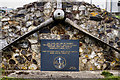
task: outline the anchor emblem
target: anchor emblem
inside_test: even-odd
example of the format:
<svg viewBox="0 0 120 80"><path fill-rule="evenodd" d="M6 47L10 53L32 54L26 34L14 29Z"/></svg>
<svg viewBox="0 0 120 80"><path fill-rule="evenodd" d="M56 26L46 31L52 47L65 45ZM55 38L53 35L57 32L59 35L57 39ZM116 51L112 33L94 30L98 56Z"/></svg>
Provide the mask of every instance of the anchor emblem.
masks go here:
<svg viewBox="0 0 120 80"><path fill-rule="evenodd" d="M59 56L55 58L53 62L53 65L56 66L54 67L58 69L62 69L66 66L66 62L65 58L64 58L60 56Z"/></svg>

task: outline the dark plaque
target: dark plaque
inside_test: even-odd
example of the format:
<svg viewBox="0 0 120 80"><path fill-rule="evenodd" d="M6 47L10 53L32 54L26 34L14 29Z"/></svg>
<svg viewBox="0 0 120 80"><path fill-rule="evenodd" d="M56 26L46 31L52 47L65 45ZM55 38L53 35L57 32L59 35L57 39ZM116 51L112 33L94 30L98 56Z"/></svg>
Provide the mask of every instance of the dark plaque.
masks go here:
<svg viewBox="0 0 120 80"><path fill-rule="evenodd" d="M79 40L41 40L41 70L44 71L79 71Z"/></svg>

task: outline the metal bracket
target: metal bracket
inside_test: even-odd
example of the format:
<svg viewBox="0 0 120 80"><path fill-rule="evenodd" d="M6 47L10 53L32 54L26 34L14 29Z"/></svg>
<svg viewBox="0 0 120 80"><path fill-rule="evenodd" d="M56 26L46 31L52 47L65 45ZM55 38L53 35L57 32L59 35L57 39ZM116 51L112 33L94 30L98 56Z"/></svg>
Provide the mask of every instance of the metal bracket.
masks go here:
<svg viewBox="0 0 120 80"><path fill-rule="evenodd" d="M54 20L63 20L65 18L65 14L63 10L59 9L55 10L55 11L53 16Z"/></svg>

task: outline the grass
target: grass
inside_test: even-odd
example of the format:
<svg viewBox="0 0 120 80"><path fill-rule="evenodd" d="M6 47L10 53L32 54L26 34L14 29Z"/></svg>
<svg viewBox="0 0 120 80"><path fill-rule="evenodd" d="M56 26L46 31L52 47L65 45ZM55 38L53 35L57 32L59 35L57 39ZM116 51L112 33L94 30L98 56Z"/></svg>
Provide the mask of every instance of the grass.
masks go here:
<svg viewBox="0 0 120 80"><path fill-rule="evenodd" d="M104 77L108 77L113 76L113 74L107 71L104 71L100 74L104 76Z"/></svg>
<svg viewBox="0 0 120 80"><path fill-rule="evenodd" d="M116 18L120 19L120 15L118 15L114 17L116 17Z"/></svg>
<svg viewBox="0 0 120 80"><path fill-rule="evenodd" d="M1 19L3 17L1 16L0 16Z"/></svg>
<svg viewBox="0 0 120 80"><path fill-rule="evenodd" d="M120 77L114 76L110 77L101 79L96 79L99 80L120 80Z"/></svg>
<svg viewBox="0 0 120 80"><path fill-rule="evenodd" d="M115 76L111 73L107 71L104 71L100 74L102 75L106 78L100 79L97 80L120 80L120 76Z"/></svg>
<svg viewBox="0 0 120 80"><path fill-rule="evenodd" d="M8 77L4 77L1 79L0 80L32 80L30 79L18 78L16 78Z"/></svg>
<svg viewBox="0 0 120 80"><path fill-rule="evenodd" d="M0 78L0 80L32 80L30 79L18 78L9 77L5 76L6 77ZM4 73L4 71L1 67L0 70L0 74L1 76L3 71Z"/></svg>

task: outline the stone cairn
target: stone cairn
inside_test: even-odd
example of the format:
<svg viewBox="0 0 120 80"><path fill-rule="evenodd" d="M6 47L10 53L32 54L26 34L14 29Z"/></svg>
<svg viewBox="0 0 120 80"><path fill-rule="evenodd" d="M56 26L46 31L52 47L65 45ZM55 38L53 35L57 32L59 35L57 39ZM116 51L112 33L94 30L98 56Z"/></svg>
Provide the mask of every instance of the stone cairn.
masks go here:
<svg viewBox="0 0 120 80"><path fill-rule="evenodd" d="M37 32L26 38L16 43L4 51L2 53L2 68L6 70L39 70L40 68L40 51L40 39L59 39L57 40L64 39L70 39L74 40L78 39L80 40L79 45L79 70L116 70L120 69L120 54L109 47L93 39L77 29L70 25L65 23L59 24L54 23L41 29ZM116 18L106 11L95 6L95 5L83 2L63 2L63 9L66 13L66 17L70 19L76 23L81 28L95 36L103 41L120 50L120 20ZM45 21L49 18L53 16L53 13L56 9L57 2L33 2L33 3L27 4L22 7L20 7L15 10L13 10L7 14L1 19L2 25L2 30L1 28L2 34L1 39L5 41L4 42L3 46L8 44L12 42L17 38L26 33L32 30L38 26L40 24Z"/></svg>

